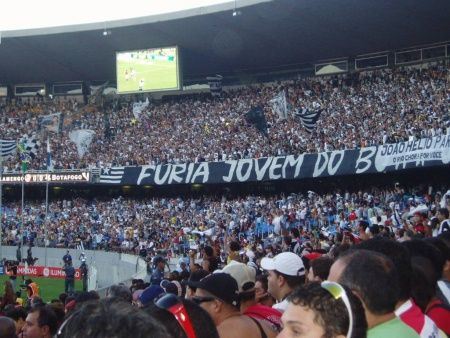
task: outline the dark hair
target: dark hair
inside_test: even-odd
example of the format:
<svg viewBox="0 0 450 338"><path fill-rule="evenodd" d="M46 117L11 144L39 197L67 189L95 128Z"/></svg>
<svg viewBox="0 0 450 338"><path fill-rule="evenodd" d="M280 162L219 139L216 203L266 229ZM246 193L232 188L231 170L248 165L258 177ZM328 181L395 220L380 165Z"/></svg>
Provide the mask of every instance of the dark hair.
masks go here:
<svg viewBox="0 0 450 338"><path fill-rule="evenodd" d="M401 243L405 246L410 253L411 257L415 257L420 256L428 259L432 265L434 272L434 276L431 277L436 281L441 277L443 269L445 263L440 251L434 246L430 243L424 240L415 239Z"/></svg>
<svg viewBox="0 0 450 338"><path fill-rule="evenodd" d="M308 308L314 312L314 321L325 330L324 338L332 338L338 335L346 336L349 328L349 317L347 308L342 300L337 300L325 289L321 287L319 283L314 282L302 286L291 293L287 299L292 304ZM353 316L353 325L351 338L366 338L367 324L363 307L360 301L349 289L344 286L347 295L349 299Z"/></svg>
<svg viewBox="0 0 450 338"><path fill-rule="evenodd" d="M315 259L310 262L310 267L313 271L314 276L318 276L322 281L327 279L328 277L331 266L333 264L333 260L328 256L322 256L316 259Z"/></svg>
<svg viewBox="0 0 450 338"><path fill-rule="evenodd" d="M120 299L120 300L131 303L132 301L132 294L129 288L124 285L113 285L108 288L108 297Z"/></svg>
<svg viewBox="0 0 450 338"><path fill-rule="evenodd" d="M400 290L399 289L399 300L407 300L411 294L411 279L412 275L411 258L407 249L397 242L380 237L376 237L365 241L355 246L354 249L362 249L377 252L385 255L391 259L398 273Z"/></svg>
<svg viewBox="0 0 450 338"><path fill-rule="evenodd" d="M394 311L397 302L399 298L399 284L398 275L392 260L380 253L361 249L362 250L352 250L348 252L339 259L344 262L345 267L340 277L339 282L347 286L355 292L356 292L369 311L377 315L383 315ZM378 285L383 285L382 289L373 284L375 280Z"/></svg>
<svg viewBox="0 0 450 338"><path fill-rule="evenodd" d="M5 307L5 316L10 318L14 320L14 321L18 321L20 318L24 320L26 319L27 315L27 313L24 308L20 306L18 307L16 307L12 306L11 308L7 310Z"/></svg>
<svg viewBox="0 0 450 338"><path fill-rule="evenodd" d="M281 273L276 270L274 270L274 272L277 276L281 276L285 279L288 286L292 289L293 289L301 285L305 284L305 275L301 276L292 276Z"/></svg>
<svg viewBox="0 0 450 338"><path fill-rule="evenodd" d="M31 308L29 313L39 312L37 313L39 313L37 321L39 327L47 326L49 327L49 331L52 336L56 333L58 325L58 321L56 313L50 305L38 305L40 306L35 306Z"/></svg>
<svg viewBox="0 0 450 338"><path fill-rule="evenodd" d="M439 208L438 211L440 213L447 219L449 218L449 210L446 208Z"/></svg>
<svg viewBox="0 0 450 338"><path fill-rule="evenodd" d="M85 302L81 307L75 310L64 325L60 329L62 338L77 337L104 338L126 338L130 337L137 338L143 338L147 337L158 338L163 338L172 337L162 325L147 313L135 307L128 303L111 298L108 298L97 301Z"/></svg>
<svg viewBox="0 0 450 338"><path fill-rule="evenodd" d="M5 338L17 338L16 334L16 330L14 321L10 318L6 317L0 317L0 337Z"/></svg>
<svg viewBox="0 0 450 338"><path fill-rule="evenodd" d="M219 338L219 336L215 325L209 314L202 308L200 306L189 300L183 299L180 298L188 314L196 336L198 338ZM152 317L159 321L168 331L171 336L175 338L187 338L186 334L181 326L174 318L173 314L152 304L153 305L148 307L144 310ZM175 321L179 325L174 325Z"/></svg>
<svg viewBox="0 0 450 338"><path fill-rule="evenodd" d="M210 257L214 255L214 252L212 247L210 246L205 246L204 249L205 254Z"/></svg>
<svg viewBox="0 0 450 338"><path fill-rule="evenodd" d="M436 294L436 281L433 275L435 275L433 269L432 263L429 259L422 256L414 256L411 261L412 265L413 273L411 281L412 288L411 289L411 295L415 302L421 309L425 313L429 303Z"/></svg>
<svg viewBox="0 0 450 338"><path fill-rule="evenodd" d="M268 290L268 280L267 275L261 274L256 276L255 282L259 282L261 283L264 290L266 293Z"/></svg>
<svg viewBox="0 0 450 338"><path fill-rule="evenodd" d="M432 244L434 247L438 249L441 254L441 256L443 259L445 265L445 261L450 260L450 248L443 239L437 237L433 237L431 238L427 238L426 237L425 242Z"/></svg>

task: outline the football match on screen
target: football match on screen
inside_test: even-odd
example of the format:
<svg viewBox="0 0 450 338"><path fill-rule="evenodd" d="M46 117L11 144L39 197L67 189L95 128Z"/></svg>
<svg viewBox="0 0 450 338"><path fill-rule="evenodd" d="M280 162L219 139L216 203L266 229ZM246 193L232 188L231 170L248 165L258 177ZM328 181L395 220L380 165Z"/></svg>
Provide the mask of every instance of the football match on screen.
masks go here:
<svg viewBox="0 0 450 338"><path fill-rule="evenodd" d="M117 67L117 88L119 93L146 92L173 89L178 89L179 85L177 47L163 48L142 50L122 52L117 53L116 57Z"/></svg>

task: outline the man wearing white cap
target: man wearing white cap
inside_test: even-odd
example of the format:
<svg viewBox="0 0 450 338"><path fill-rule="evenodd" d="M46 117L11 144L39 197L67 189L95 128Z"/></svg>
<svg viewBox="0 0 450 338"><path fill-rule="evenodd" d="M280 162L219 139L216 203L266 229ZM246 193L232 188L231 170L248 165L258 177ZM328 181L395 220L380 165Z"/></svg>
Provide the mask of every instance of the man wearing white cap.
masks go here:
<svg viewBox="0 0 450 338"><path fill-rule="evenodd" d="M305 283L305 268L302 259L297 255L291 252L284 252L277 255L273 258L264 257L261 261L261 266L263 269L268 271L268 292L279 302L272 306L283 313L287 306L286 298L292 291L296 287Z"/></svg>

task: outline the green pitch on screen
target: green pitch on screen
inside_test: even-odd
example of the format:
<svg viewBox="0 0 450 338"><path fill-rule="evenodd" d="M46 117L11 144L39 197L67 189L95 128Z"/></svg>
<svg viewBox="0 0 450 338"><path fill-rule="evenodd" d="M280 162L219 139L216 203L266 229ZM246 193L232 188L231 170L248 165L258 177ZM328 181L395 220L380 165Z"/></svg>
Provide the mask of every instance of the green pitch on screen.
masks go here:
<svg viewBox="0 0 450 338"><path fill-rule="evenodd" d="M64 279L37 278L29 277L39 285L40 293L41 298L46 302L48 302L59 297L60 294L64 292ZM0 296L4 295L4 281L9 280L9 277L5 275L0 275ZM24 283L22 279L22 276L18 276L16 280L16 291L20 291L19 285ZM75 291L82 291L82 282L79 280L75 280ZM21 290L22 299L26 300L26 290Z"/></svg>
<svg viewBox="0 0 450 338"><path fill-rule="evenodd" d="M119 52L116 55L117 89L119 93L125 93L153 91L172 89L178 89L179 85L178 55L177 48L161 48L135 51Z"/></svg>

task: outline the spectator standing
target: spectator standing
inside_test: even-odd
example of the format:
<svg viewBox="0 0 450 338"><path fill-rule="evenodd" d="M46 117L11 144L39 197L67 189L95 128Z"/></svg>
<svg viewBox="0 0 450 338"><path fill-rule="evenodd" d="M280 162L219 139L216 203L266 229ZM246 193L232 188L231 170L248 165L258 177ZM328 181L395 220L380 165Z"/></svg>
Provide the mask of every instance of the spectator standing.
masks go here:
<svg viewBox="0 0 450 338"><path fill-rule="evenodd" d="M74 292L75 269L72 265L71 261L65 265L63 269L65 273L65 293L72 295Z"/></svg>
<svg viewBox="0 0 450 338"><path fill-rule="evenodd" d="M261 267L269 272L268 279L268 285L269 293L276 299L278 303L273 305L274 308L282 312L287 308L287 297L295 287L299 286L305 283L305 268L302 259L297 255L291 252L284 252L277 255L273 258L264 257L261 261Z"/></svg>

